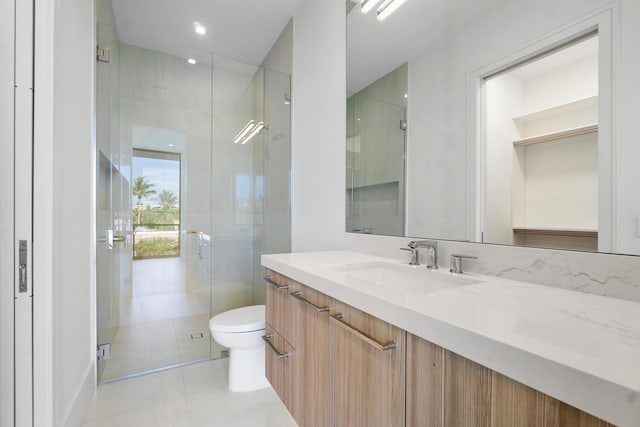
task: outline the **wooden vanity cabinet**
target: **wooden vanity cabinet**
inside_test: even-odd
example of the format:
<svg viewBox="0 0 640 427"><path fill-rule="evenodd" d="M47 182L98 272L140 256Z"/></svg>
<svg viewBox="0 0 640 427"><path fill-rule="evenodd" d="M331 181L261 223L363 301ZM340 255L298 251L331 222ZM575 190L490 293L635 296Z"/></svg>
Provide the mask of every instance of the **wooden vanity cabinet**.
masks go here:
<svg viewBox="0 0 640 427"><path fill-rule="evenodd" d="M492 370L492 427L609 427L614 427L613 425L567 404L500 374Z"/></svg>
<svg viewBox="0 0 640 427"><path fill-rule="evenodd" d="M265 329L266 344L265 353L265 374L268 380L288 410L293 414L294 406L294 367L296 359L296 355L292 346L267 322Z"/></svg>
<svg viewBox="0 0 640 427"><path fill-rule="evenodd" d="M405 425L413 427L439 427L443 425L443 389L444 355L442 347L436 345L411 334L407 334L406 389L407 412Z"/></svg>
<svg viewBox="0 0 640 427"><path fill-rule="evenodd" d="M266 376L300 427L301 426L427 427L611 427L608 423L434 344L279 274L267 270L268 281L266 293Z"/></svg>
<svg viewBox="0 0 640 427"><path fill-rule="evenodd" d="M297 284L293 280L267 269L265 277L266 284L265 309L266 326L265 331L265 373L268 380L291 414L294 414L294 368L296 361L296 353L293 345L294 341L294 304L289 296L289 292L295 292Z"/></svg>
<svg viewBox="0 0 640 427"><path fill-rule="evenodd" d="M333 317L335 342L335 426L395 427L404 425L404 381L405 333L401 329L336 300Z"/></svg>
<svg viewBox="0 0 640 427"><path fill-rule="evenodd" d="M296 291L297 282L285 276L270 270L266 270L265 279L266 284L265 299L265 313L266 321L277 331L279 335L289 343L294 345L294 322L293 313L294 305L289 297L289 293Z"/></svg>
<svg viewBox="0 0 640 427"><path fill-rule="evenodd" d="M293 416L299 426L332 426L334 421L333 400L333 343L332 326L329 319L329 315L332 308L333 299L324 294L306 286L298 284L297 291L289 297L293 302L293 314L295 326L294 338L296 355L296 362L294 366L294 407Z"/></svg>
<svg viewBox="0 0 640 427"><path fill-rule="evenodd" d="M610 424L465 358L411 334L407 334L407 427L449 426L472 427L610 427Z"/></svg>

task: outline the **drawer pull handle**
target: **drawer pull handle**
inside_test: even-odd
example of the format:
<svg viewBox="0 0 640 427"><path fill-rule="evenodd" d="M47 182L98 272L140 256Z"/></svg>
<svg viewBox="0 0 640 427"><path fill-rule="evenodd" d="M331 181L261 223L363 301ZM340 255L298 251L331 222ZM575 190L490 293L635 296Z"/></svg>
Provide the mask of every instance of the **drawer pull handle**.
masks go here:
<svg viewBox="0 0 640 427"><path fill-rule="evenodd" d="M266 335L262 336L262 338L265 343L278 358L278 359L282 359L287 357L290 355L287 353L280 353L272 343L269 339L270 338L274 336L272 335Z"/></svg>
<svg viewBox="0 0 640 427"><path fill-rule="evenodd" d="M396 343L392 341L384 344L379 342L373 338L362 332L354 328L350 325L343 321L343 314L337 314L335 315L331 315L330 317L336 324L359 338L381 351L385 351L397 348L396 347Z"/></svg>
<svg viewBox="0 0 640 427"><path fill-rule="evenodd" d="M328 307L320 307L310 302L304 298L302 296L302 292L293 292L289 295L298 301L304 304L318 312L327 312L331 309Z"/></svg>
<svg viewBox="0 0 640 427"><path fill-rule="evenodd" d="M264 275L263 280L267 282L276 288L276 289L281 290L289 289L291 287L287 285L280 285L273 281L273 276L265 276Z"/></svg>

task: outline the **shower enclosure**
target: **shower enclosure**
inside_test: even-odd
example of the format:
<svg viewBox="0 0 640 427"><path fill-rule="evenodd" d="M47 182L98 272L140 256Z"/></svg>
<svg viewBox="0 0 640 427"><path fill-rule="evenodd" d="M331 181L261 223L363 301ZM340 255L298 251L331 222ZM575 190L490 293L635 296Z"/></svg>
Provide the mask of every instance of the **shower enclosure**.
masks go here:
<svg viewBox="0 0 640 427"><path fill-rule="evenodd" d="M98 379L103 382L164 368L223 356L225 351L209 338L208 320L215 314L237 307L264 303L264 286L261 281L260 254L289 251L290 75L186 49L183 56L119 42L109 2L100 0L97 4L98 43L105 55L96 65L96 160L97 309ZM236 136L250 120L264 125L250 140L233 143Z"/></svg>

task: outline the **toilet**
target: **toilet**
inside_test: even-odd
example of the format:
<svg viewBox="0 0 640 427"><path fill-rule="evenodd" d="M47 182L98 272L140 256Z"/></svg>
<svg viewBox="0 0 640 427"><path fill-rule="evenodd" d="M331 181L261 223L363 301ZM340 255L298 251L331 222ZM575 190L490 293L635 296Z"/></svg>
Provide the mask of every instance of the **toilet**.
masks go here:
<svg viewBox="0 0 640 427"><path fill-rule="evenodd" d="M219 344L229 349L229 364L228 385L229 391L244 392L265 388L271 386L265 376L265 345L262 337L265 332L265 305L255 305L235 309L219 314L210 319L209 326L213 339Z"/></svg>

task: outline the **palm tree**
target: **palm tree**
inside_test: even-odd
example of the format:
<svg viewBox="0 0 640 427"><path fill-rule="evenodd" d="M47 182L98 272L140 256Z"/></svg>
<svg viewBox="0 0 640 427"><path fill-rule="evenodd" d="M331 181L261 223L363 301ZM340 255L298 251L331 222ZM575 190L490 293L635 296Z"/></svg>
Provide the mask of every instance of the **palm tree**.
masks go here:
<svg viewBox="0 0 640 427"><path fill-rule="evenodd" d="M146 177L140 176L135 178L134 183L132 187L132 194L137 197L138 215L138 224L141 224L142 199L156 193L156 192L153 188L154 184L148 181Z"/></svg>
<svg viewBox="0 0 640 427"><path fill-rule="evenodd" d="M176 197L172 192L167 190L163 190L158 196L158 200L160 204L162 209L168 209L176 206L177 202L177 198Z"/></svg>

